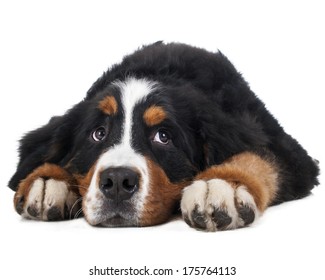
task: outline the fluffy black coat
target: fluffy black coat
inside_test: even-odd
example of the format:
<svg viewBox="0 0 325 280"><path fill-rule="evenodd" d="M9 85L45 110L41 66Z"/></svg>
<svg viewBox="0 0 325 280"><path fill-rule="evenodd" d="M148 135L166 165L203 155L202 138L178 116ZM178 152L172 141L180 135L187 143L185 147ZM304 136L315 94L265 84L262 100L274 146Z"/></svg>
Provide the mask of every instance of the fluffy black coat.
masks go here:
<svg viewBox="0 0 325 280"><path fill-rule="evenodd" d="M21 141L21 145L19 150L20 160L16 173L9 182L10 189L16 190L19 182L37 167L46 162L54 163L64 167L69 163L70 172L86 173L100 155L102 146L94 150L87 143L80 140L90 133L91 124L95 125L100 116L91 112L91 102L96 99L114 80L122 80L129 77L152 79L166 85L167 97L177 91L173 98L173 105L176 111L183 116L183 123L177 122L181 130L186 130L187 138L186 143L180 143L194 168L175 173L175 170L168 170L168 162L165 169L171 181L179 181L186 177L191 177L210 166L221 163L233 155L245 151L252 151L277 162L279 168L280 182L279 190L273 204L303 197L309 194L312 188L318 184L317 177L319 170L317 165L297 141L285 132L278 122L267 110L264 105L250 89L248 85L225 56L221 53L211 53L204 50L181 44L165 44L159 42L145 47L130 55L125 57L121 63L113 66L94 83L88 92L86 98L62 116L52 118L48 124L27 134ZM89 124L84 128L83 123Z"/></svg>

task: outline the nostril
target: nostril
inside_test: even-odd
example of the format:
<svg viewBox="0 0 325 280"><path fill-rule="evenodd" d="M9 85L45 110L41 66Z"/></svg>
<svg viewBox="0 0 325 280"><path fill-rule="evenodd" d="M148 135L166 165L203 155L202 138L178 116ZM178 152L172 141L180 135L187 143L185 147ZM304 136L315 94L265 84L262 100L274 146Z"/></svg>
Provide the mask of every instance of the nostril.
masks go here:
<svg viewBox="0 0 325 280"><path fill-rule="evenodd" d="M108 177L106 181L101 183L101 188L109 190L109 189L113 188L113 184L114 185L112 180L109 178Z"/></svg>
<svg viewBox="0 0 325 280"><path fill-rule="evenodd" d="M122 185L124 190L130 193L131 193L135 192L137 188L137 184L135 183L133 184L129 182L129 179L124 179Z"/></svg>
<svg viewBox="0 0 325 280"><path fill-rule="evenodd" d="M107 197L115 196L114 195L115 191L114 190L114 185L113 181L109 178L107 178L107 179L101 182L100 185L100 189L103 194Z"/></svg>

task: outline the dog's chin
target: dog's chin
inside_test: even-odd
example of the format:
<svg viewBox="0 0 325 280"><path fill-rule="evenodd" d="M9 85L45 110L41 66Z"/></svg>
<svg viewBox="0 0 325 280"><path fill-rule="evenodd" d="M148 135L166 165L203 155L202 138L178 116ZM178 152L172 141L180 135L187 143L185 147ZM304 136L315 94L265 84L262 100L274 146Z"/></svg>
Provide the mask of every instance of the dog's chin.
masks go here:
<svg viewBox="0 0 325 280"><path fill-rule="evenodd" d="M116 215L98 224L97 226L104 227L134 227L139 226L137 222L134 218L129 217L127 218L120 215Z"/></svg>
<svg viewBox="0 0 325 280"><path fill-rule="evenodd" d="M117 205L108 200L104 200L96 204L86 203L87 199L83 205L83 209L84 215L88 223L93 226L106 227L135 227L139 226L139 213L135 205L134 201L124 201Z"/></svg>

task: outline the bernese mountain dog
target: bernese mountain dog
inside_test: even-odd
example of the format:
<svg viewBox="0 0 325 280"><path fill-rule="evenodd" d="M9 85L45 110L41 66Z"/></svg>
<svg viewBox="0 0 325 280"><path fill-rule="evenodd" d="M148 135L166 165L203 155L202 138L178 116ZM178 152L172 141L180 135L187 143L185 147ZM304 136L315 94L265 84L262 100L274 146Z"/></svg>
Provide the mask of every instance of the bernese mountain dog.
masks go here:
<svg viewBox="0 0 325 280"><path fill-rule="evenodd" d="M192 227L209 231L235 229L252 224L269 206L307 196L318 181L319 171L317 161L312 159L296 140L289 136L251 90L241 75L221 52L213 53L183 44L158 42L141 48L110 68L92 85L84 99L61 116L55 116L45 125L25 135L20 142L18 168L9 183L10 188L15 191L14 204L16 211L25 218L47 221L70 219L83 215L89 224L106 227L149 226L166 222L176 212L180 212L186 223Z"/></svg>

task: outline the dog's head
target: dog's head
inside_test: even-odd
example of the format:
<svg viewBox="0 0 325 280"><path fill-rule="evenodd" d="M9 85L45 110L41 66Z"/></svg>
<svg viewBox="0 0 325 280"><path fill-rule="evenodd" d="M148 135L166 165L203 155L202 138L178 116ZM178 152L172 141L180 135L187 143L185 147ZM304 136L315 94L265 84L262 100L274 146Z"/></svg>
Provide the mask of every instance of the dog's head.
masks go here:
<svg viewBox="0 0 325 280"><path fill-rule="evenodd" d="M149 225L163 222L170 216L180 199L182 190L204 166L206 160L200 124L197 118L199 102L196 92L191 87L172 86L168 87L157 82L144 79L129 78L122 81L116 81L112 83L90 100L83 102L74 109L79 117L73 141L74 150L72 158L68 164L70 169L83 173L87 172L86 176L81 178L80 182L83 195L83 211L88 222L93 225L116 226ZM83 190L83 185L87 186L87 191Z"/></svg>

